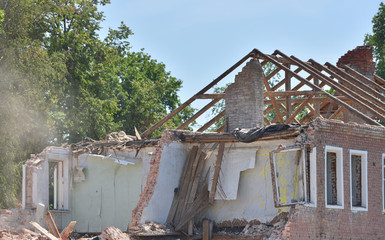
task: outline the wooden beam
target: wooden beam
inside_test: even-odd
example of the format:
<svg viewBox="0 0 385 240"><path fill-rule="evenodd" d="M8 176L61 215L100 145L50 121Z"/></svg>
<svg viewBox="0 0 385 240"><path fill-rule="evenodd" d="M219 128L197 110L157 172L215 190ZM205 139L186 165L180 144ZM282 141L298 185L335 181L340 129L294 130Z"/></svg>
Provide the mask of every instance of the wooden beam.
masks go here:
<svg viewBox="0 0 385 240"><path fill-rule="evenodd" d="M77 222L75 221L71 221L67 227L62 231L61 236L62 236L61 238L62 240L66 240L71 233L72 233L73 229Z"/></svg>
<svg viewBox="0 0 385 240"><path fill-rule="evenodd" d="M313 103L319 103L328 102L335 101L327 97L313 97L310 102ZM307 100L307 97L303 97L301 98L292 98L292 103L302 103L302 102ZM265 113L267 109L269 111L273 108L271 104L272 104L271 100L264 100L264 104L268 104L269 106L265 109ZM349 102L351 101L344 96L334 96L344 102ZM281 104L285 103L285 99L277 99L275 100L277 104Z"/></svg>
<svg viewBox="0 0 385 240"><path fill-rule="evenodd" d="M216 132L219 133L224 131L225 127L225 125L223 125L217 129Z"/></svg>
<svg viewBox="0 0 385 240"><path fill-rule="evenodd" d="M289 119L291 114L291 96L286 96L286 119ZM291 90L291 75L287 72L285 72L285 91L287 92ZM284 64L286 67L290 69L290 65L288 64Z"/></svg>
<svg viewBox="0 0 385 240"><path fill-rule="evenodd" d="M222 162L223 155L225 144L224 142L221 142L219 145L215 167L213 177L211 188L209 196L209 204L213 204L217 187L218 180Z"/></svg>
<svg viewBox="0 0 385 240"><path fill-rule="evenodd" d="M275 65L281 66L285 71L289 71L292 72L294 77L301 81L306 83L309 87L315 88L319 91L324 91L323 95L327 96L328 97L342 105L349 110L355 115L363 119L367 122L371 124L376 125L383 127L382 125L375 121L370 118L356 109L349 105L323 90L323 89L306 80L302 77L296 74L278 62L273 59L272 59L265 55L263 53L256 49L253 50L258 54L263 56L268 60L272 61ZM305 65L301 63L303 61L297 61L299 60L292 59L293 62L299 66L300 66L305 69L305 68L308 69ZM306 70L312 74L317 75L317 77L324 77L319 74L311 70ZM281 56L285 56L286 58L291 59L282 53L278 50L276 50Z"/></svg>
<svg viewBox="0 0 385 240"><path fill-rule="evenodd" d="M198 133L188 134L184 135L181 139L182 142L209 143L208 142L214 143L217 142L238 142L238 139L231 133L213 133L209 132L207 133ZM299 128L297 127L293 127L289 129L284 131L278 132L267 132L263 134L261 138L257 140L272 139L270 138L278 139L282 136L292 136L298 133Z"/></svg>
<svg viewBox="0 0 385 240"><path fill-rule="evenodd" d="M52 225L54 233L53 231L53 233L56 237L61 238L61 236L60 232L59 232L55 222L49 210L46 214L50 220L50 221Z"/></svg>
<svg viewBox="0 0 385 240"><path fill-rule="evenodd" d="M196 131L198 132L202 132L206 130L207 129L221 118L224 116L225 116L225 110L224 110L217 115L204 125Z"/></svg>
<svg viewBox="0 0 385 240"><path fill-rule="evenodd" d="M381 83L378 84L382 85L385 85L385 80L377 75L375 73L374 76L374 80Z"/></svg>
<svg viewBox="0 0 385 240"><path fill-rule="evenodd" d="M282 116L281 117L280 112L276 103L275 100L274 96L270 97L270 98L272 102L273 107L275 110L278 118L281 123L284 123ZM266 79L265 77L264 82L266 89L267 92L271 92L269 91L271 90L269 84Z"/></svg>
<svg viewBox="0 0 385 240"><path fill-rule="evenodd" d="M178 127L177 126L177 130L185 129L191 123L205 112L219 101L222 99L214 99L195 114L189 119Z"/></svg>
<svg viewBox="0 0 385 240"><path fill-rule="evenodd" d="M199 95L198 96L203 94L207 91L214 86L225 77L249 58L253 56L253 52L251 52L248 54L231 67L201 90L177 108L174 110L161 120L148 129L144 132L142 133L142 137L145 138L166 122L169 120L181 111L195 100L197 95Z"/></svg>
<svg viewBox="0 0 385 240"><path fill-rule="evenodd" d="M385 114L385 105L380 101L365 91L339 75L315 61L311 59L308 61L315 65L343 83L343 85L325 77L322 78L323 81L330 82L329 84L336 90L347 97L350 98L362 107L377 116L381 120L385 121L385 117L380 114ZM328 67L332 69L337 72L341 71L329 63L326 63ZM369 97L372 101L372 102L368 100ZM379 107L380 104L384 108ZM354 81L353 79L350 80Z"/></svg>
<svg viewBox="0 0 385 240"><path fill-rule="evenodd" d="M206 94L196 95L196 99L223 99L225 97L225 93L215 93L213 94Z"/></svg>
<svg viewBox="0 0 385 240"><path fill-rule="evenodd" d="M272 97L270 96L279 97L284 97L297 96L302 95L307 96L320 95L324 93L321 91L312 91L308 90L310 91L287 91L269 92L264 92L264 97ZM278 100L277 98L276 102Z"/></svg>
<svg viewBox="0 0 385 240"><path fill-rule="evenodd" d="M376 104L382 108L377 109L385 114L385 111L382 110L385 109L385 104L381 101L376 98L377 97L385 101L385 96L384 96L377 92L372 88L361 82L355 78L346 73L334 66L329 63L324 64L328 67L328 68L321 66L326 69L324 70L340 81L344 83L344 85L350 86L350 90L351 88L354 92L361 93L359 94L365 96L364 100L371 99L371 102L367 101L367 104ZM339 75L343 75L348 78L350 79L348 80ZM314 64L319 64L315 62ZM361 87L357 86L360 85ZM371 95L374 94L375 96Z"/></svg>
<svg viewBox="0 0 385 240"><path fill-rule="evenodd" d="M330 119L334 119L340 115L344 109L344 107L343 106L339 106L337 110L328 118Z"/></svg>
<svg viewBox="0 0 385 240"><path fill-rule="evenodd" d="M31 221L30 224L35 228L49 239L52 240L61 240L50 233L36 222Z"/></svg>
<svg viewBox="0 0 385 240"><path fill-rule="evenodd" d="M343 66L343 67L348 74L352 74L358 78L362 81L366 83L375 87L383 93L385 93L385 89L383 85L376 83L378 82L373 81L359 72L352 68L346 65ZM385 80L384 80L376 75L374 75L374 80L376 80L385 84ZM329 64L331 65L330 62Z"/></svg>
<svg viewBox="0 0 385 240"><path fill-rule="evenodd" d="M288 124L292 122L294 119L299 113L309 102L313 96L309 96L309 98L298 107L288 120L287 122Z"/></svg>

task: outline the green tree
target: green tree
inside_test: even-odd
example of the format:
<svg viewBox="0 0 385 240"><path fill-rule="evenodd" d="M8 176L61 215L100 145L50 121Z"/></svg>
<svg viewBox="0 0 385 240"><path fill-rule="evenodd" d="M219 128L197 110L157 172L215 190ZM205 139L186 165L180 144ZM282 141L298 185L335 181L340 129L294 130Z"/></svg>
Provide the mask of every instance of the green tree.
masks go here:
<svg viewBox="0 0 385 240"><path fill-rule="evenodd" d="M104 19L103 13L98 10L98 6L108 4L107 0L80 1L76 0L0 0L0 8L4 14L1 27L0 38L0 98L3 103L0 107L0 153L0 208L13 207L20 191L21 175L21 164L32 153L39 153L46 145L59 145L65 142L75 142L87 137L98 139L104 138L111 131L124 130L132 135L134 126L143 131L178 105L179 101L177 94L182 82L166 71L164 63L159 63L144 52L131 52L128 39L132 32L124 23L116 30L110 29L107 39L101 40L98 35L100 24ZM193 112L189 109L176 116L166 127L177 126Z"/></svg>
<svg viewBox="0 0 385 240"><path fill-rule="evenodd" d="M364 42L364 44L371 45L375 48L373 53L376 61L376 74L381 77L385 79L385 4L381 2L380 5L379 9L376 15L373 17L372 22L373 23L372 34L366 34Z"/></svg>

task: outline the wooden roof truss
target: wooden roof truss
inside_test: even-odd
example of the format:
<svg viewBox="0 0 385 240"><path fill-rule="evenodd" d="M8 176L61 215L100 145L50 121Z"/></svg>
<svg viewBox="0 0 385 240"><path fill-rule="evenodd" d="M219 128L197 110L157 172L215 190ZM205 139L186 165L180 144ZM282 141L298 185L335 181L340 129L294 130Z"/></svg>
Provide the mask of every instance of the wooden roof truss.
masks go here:
<svg viewBox="0 0 385 240"><path fill-rule="evenodd" d="M264 82L266 90L264 94L265 114L264 121L266 125L277 123L306 123L316 118L337 119L345 110L362 119L369 124L382 126L381 122L385 123L385 80L374 74L374 81L361 74L348 66L339 68L327 62L323 65L312 59L304 62L294 56L288 56L277 49L272 55L262 53L259 49L254 49L217 78L177 108L171 112L164 118L142 133L142 137L146 137L186 107L196 100L203 99L211 99L212 101L198 111L188 120L176 129L185 129L200 116L225 97L225 93L213 94L207 92L228 75L246 61L251 58L257 59L263 67L267 63L272 63L275 69L265 77ZM206 130L226 114L224 110L197 130L201 132ZM216 130L220 132L225 131L225 125ZM325 91L331 88L335 91Z"/></svg>

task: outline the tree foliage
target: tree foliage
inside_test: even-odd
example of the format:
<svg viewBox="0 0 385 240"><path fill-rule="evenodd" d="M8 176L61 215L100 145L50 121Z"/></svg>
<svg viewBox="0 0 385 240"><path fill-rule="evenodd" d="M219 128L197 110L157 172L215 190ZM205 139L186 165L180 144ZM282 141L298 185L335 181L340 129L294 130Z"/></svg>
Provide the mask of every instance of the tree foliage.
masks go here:
<svg viewBox="0 0 385 240"><path fill-rule="evenodd" d="M177 92L182 87L182 81L171 76L164 64L152 59L150 55L142 51L138 52L131 52L129 38L133 33L123 22L118 29L109 29L108 37L101 39L98 34L104 16L97 6L108 4L109 0L0 0L0 88L0 97L3 103L0 107L0 153L0 209L14 206L20 187L20 165L30 154L39 152L48 144L59 145L66 142L72 143L88 137L101 140L109 132L123 130L130 134L134 133L134 126L143 131L163 117L180 103ZM166 127L174 127L192 115L192 109L187 109L172 120Z"/></svg>
<svg viewBox="0 0 385 240"><path fill-rule="evenodd" d="M381 77L385 79L385 4L381 2L380 5L379 9L375 16L373 17L372 22L373 23L372 34L366 34L364 42L365 44L374 46L374 51L373 53L376 60L376 74Z"/></svg>

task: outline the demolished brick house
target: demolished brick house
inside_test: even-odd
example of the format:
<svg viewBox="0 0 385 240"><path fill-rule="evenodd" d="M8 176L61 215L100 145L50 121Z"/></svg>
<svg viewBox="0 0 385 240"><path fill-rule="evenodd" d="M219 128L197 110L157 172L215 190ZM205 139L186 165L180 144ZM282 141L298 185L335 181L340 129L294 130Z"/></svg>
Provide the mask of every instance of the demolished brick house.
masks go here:
<svg viewBox="0 0 385 240"><path fill-rule="evenodd" d="M276 50L271 56L255 49L220 76L162 120L136 138L121 133L112 134L102 141L87 140L70 146L48 147L40 154L27 161L23 168L23 208L33 209L41 205L49 206L59 228L63 228L72 220L76 220L75 232L101 232L105 227L113 225L121 229L147 222L170 223L177 231L182 230L192 223L201 224L204 219L210 219L218 227L231 227L259 223L271 223L278 215L291 211L281 237L296 239L332 238L337 237L380 238L385 234L384 191L385 129L379 122L385 122L385 80L375 75L371 46L362 46L350 51L339 59L337 66L327 63L322 65L311 59L305 62ZM160 139L144 139L194 101L200 99L213 100L175 130L165 130ZM197 118L221 99L225 99L225 109L195 132L183 130ZM244 63L244 67L224 93L216 94L207 92L226 76ZM225 124L213 133L203 132L224 116ZM269 63L277 68L265 76L262 66Z"/></svg>

